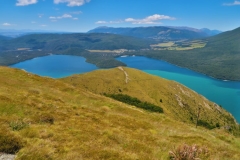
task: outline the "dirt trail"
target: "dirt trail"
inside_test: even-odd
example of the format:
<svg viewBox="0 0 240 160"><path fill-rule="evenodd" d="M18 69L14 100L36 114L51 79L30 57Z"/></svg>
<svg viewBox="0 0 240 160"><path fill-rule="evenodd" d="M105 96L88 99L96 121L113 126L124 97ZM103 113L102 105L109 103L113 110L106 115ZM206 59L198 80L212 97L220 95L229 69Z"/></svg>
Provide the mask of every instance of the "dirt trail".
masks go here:
<svg viewBox="0 0 240 160"><path fill-rule="evenodd" d="M119 67L117 68L124 72L125 75L125 79L126 85L130 79L127 73L122 67Z"/></svg>

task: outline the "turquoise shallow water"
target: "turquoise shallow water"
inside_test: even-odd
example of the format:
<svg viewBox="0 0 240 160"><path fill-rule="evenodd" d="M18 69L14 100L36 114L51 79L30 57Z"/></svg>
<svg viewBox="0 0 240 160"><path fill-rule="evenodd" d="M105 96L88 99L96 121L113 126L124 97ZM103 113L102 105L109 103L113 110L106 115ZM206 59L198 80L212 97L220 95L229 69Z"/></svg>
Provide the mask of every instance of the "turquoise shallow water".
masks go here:
<svg viewBox="0 0 240 160"><path fill-rule="evenodd" d="M85 58L77 56L63 55L52 55L48 56L40 57L29 60L15 64L11 66L10 67L23 69L31 73L33 73L42 76L46 76L54 78L60 78L69 76L74 74L78 74L92 71L98 69L95 65L85 62Z"/></svg>
<svg viewBox="0 0 240 160"><path fill-rule="evenodd" d="M144 71L148 73L162 77L167 79L176 81L201 94L210 100L220 105L228 111L233 114L237 121L240 122L240 82L230 81L226 81L218 80L196 72L192 71L188 69L179 67L166 62L145 57L140 57L138 56L134 57L128 56L130 57L120 57L116 59L121 61L128 65L128 67L136 68Z"/></svg>
<svg viewBox="0 0 240 160"><path fill-rule="evenodd" d="M137 57L120 57L116 59L121 61L128 65L128 67L136 68L151 74L159 76L170 80L174 80L190 88L203 95L210 100L220 105L234 115L238 122L240 122L240 82L226 81L218 80L196 72L183 68L170 64L164 61L157 60L145 57L135 56ZM98 69L96 66L85 62L85 58L77 56L61 55L49 55L51 56L40 57L29 60L10 66L10 67L23 69L29 72L42 76L46 76L54 78L60 78L72 75L73 74L78 74L92 71Z"/></svg>

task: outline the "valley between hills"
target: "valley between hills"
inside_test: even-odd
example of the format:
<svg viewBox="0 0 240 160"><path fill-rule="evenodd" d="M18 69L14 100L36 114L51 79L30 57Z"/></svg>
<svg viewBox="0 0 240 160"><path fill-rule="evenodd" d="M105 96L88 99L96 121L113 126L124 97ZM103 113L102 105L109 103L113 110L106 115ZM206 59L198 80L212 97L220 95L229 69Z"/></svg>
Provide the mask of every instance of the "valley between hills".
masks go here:
<svg viewBox="0 0 240 160"><path fill-rule="evenodd" d="M182 150L187 149L196 154L195 158L208 159L229 159L236 160L240 159L240 127L232 115L223 108L179 83L148 74L135 69L129 68L123 63L114 58L125 55L135 55L164 60L176 65L194 70L219 79L239 81L240 57L239 46L240 28L209 37L202 32L196 32L188 28L154 28L158 33L161 29L161 35L151 37L152 33L140 27L135 34L128 30L124 34L108 33L102 33L92 30L88 33L56 34L47 33L26 35L15 38L0 36L0 145L0 153L14 154L16 160L35 159L124 159L170 159L181 155ZM68 55L75 55L85 57L87 62L94 64L102 69L83 74L74 75L60 79L56 79L38 76L19 69L14 69L7 66L37 57L46 56L51 54ZM141 37L136 37L137 33L142 33ZM115 30L110 27L105 29Z"/></svg>
<svg viewBox="0 0 240 160"><path fill-rule="evenodd" d="M87 62L94 64L100 68L111 68L119 66L127 66L124 64L116 60L115 57L126 55L136 55L149 57L166 61L170 63L196 71L218 79L226 80L239 81L240 79L240 75L235 73L240 73L240 56L239 52L240 34L240 28L225 32L209 37L204 32L192 31L194 29L183 28L155 27L140 27L130 31L127 27L125 33L121 30L116 33L112 32L112 28L105 28L101 34L97 27L97 29L89 31L89 33L79 33L65 34L52 33L30 34L15 38L0 38L0 65L7 66L14 64L37 57L50 55L51 54L74 55L85 57ZM152 35L155 35L159 32L161 32L160 38L152 37ZM168 47L169 43L173 46Z"/></svg>

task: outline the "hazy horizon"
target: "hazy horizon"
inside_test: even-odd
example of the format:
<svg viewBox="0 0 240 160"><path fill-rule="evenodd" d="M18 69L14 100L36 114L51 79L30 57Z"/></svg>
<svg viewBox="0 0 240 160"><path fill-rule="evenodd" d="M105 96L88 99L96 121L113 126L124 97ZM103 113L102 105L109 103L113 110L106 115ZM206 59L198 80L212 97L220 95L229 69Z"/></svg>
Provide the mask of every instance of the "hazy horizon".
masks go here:
<svg viewBox="0 0 240 160"><path fill-rule="evenodd" d="M216 1L198 0L194 1L190 0L185 0L181 1L177 0L167 1L145 0L133 1L135 0L69 0L9 0L7 1L0 1L0 14L5 16L0 17L0 29L33 30L41 30L67 32L86 32L99 26L118 27L135 27L158 26L179 26L195 28L199 29L203 28L207 28L211 30L216 30L225 31L232 30L240 26L239 16L240 14L240 0L220 0Z"/></svg>

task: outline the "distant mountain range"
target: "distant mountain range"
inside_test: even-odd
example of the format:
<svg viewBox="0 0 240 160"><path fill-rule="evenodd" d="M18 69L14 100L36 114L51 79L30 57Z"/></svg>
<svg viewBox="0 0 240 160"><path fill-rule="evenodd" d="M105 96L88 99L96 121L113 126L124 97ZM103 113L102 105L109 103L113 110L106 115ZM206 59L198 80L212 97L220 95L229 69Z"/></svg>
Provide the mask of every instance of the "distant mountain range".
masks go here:
<svg viewBox="0 0 240 160"><path fill-rule="evenodd" d="M86 33L109 33L135 37L140 38L148 38L158 40L173 40L192 39L196 39L215 35L221 33L221 31L217 30L212 30L205 28L201 29L197 29L189 27L185 27L163 26L156 26L146 27L124 28L116 28L103 26L91 30ZM25 29L21 30L9 29L0 29L0 36L3 36L13 38L19 37L24 35L40 33L61 33L59 34L68 33L74 33L72 32L59 31L49 30L35 30Z"/></svg>
<svg viewBox="0 0 240 160"><path fill-rule="evenodd" d="M70 32L59 31L47 30L37 30L25 29L21 30L9 29L0 29L0 36L10 37L11 38L15 38L26 35L30 34L43 33L72 33Z"/></svg>
<svg viewBox="0 0 240 160"><path fill-rule="evenodd" d="M221 33L221 31L215 30L210 30L205 28L203 29L198 29L187 27L182 27L162 26L157 26L145 27L125 28L117 28L102 26L89 31L87 32L90 33L109 33L136 37L141 38L145 38L159 40L174 40L193 39L197 39L212 36Z"/></svg>
<svg viewBox="0 0 240 160"><path fill-rule="evenodd" d="M4 36L0 35L0 40L6 40L11 38Z"/></svg>
<svg viewBox="0 0 240 160"><path fill-rule="evenodd" d="M207 33L208 36L212 36L222 33L222 31L216 30L211 30L207 28L203 28L199 30L202 30L200 31Z"/></svg>

